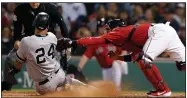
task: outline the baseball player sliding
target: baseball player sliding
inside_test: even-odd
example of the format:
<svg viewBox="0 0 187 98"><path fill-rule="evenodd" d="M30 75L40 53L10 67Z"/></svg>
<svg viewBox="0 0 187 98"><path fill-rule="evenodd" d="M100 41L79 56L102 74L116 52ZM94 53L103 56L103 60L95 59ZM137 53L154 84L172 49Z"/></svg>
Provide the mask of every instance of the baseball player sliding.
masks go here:
<svg viewBox="0 0 187 98"><path fill-rule="evenodd" d="M108 81L112 81L116 86L120 91L120 89L121 79L122 75L127 75L128 73L128 68L127 63L119 60L115 60L111 58L107 55L109 51L112 51L118 54L120 54L125 52L127 51L121 51L123 50L119 47L115 46L111 44L101 44L103 45L98 45L88 46L87 49L80 60L79 64L78 65L78 70L82 70L88 60L95 56L99 64L102 69L102 71L103 79ZM106 31L107 33L105 26L107 20L103 18L97 22L97 28L99 35L103 35Z"/></svg>
<svg viewBox="0 0 187 98"><path fill-rule="evenodd" d="M185 52L185 48L181 41L180 40L175 30L170 26L168 22L165 24L161 23L157 24L149 24L129 25L130 26L123 25L123 21L117 19L108 23L108 26L111 31L110 32L99 37L92 37L84 38L74 41L69 40L71 39L65 39L65 38L58 41L57 45L57 49L61 49L69 47L74 47L74 48L78 45L86 46L90 45L94 45L110 43L121 47L125 50L132 52L132 54L127 55L123 56L119 56L112 52L109 53L113 58L124 61L132 61L136 62L147 79L152 85L156 90L148 92L147 95L150 97L166 97L171 95L171 91L167 85L164 81L158 69L155 64L151 62L160 54L164 52L168 53L168 54L172 60L173 59L176 63L177 69L181 71L185 71L186 69Z"/></svg>
<svg viewBox="0 0 187 98"><path fill-rule="evenodd" d="M40 12L36 17L33 23L33 25L35 28L35 34L31 36L23 38L20 43L19 49L16 53L16 64L14 68L10 73L10 74L14 74L20 70L22 66L23 63L26 63L29 76L34 80L34 84L36 91L40 94L44 94L56 91L58 87L59 88L63 88L64 85L68 83L69 84L75 83L76 84L85 85L85 84L75 79L71 78L66 78L64 72L60 66L59 62L56 59L54 54L56 50L57 40L56 36L52 33L48 32L49 20L50 18L48 14L44 12Z"/></svg>

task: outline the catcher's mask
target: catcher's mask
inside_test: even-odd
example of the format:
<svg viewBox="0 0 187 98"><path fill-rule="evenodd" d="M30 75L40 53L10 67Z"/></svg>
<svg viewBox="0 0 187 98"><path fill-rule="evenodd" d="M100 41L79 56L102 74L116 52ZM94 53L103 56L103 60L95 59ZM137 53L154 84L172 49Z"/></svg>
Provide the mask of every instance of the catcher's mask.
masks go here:
<svg viewBox="0 0 187 98"><path fill-rule="evenodd" d="M99 29L102 28L106 30L106 32L110 32L110 28L108 27L107 22L110 20L106 18L102 18L98 20L97 23L97 31L99 34ZM103 31L101 35L105 33Z"/></svg>
<svg viewBox="0 0 187 98"><path fill-rule="evenodd" d="M106 26L106 19L104 18L102 18L98 20L97 23L97 32L99 28L102 27Z"/></svg>
<svg viewBox="0 0 187 98"><path fill-rule="evenodd" d="M46 30L44 29L48 28L50 22L50 18L48 14L44 12L39 12L41 13L38 13L34 20L33 25L35 27L41 30Z"/></svg>

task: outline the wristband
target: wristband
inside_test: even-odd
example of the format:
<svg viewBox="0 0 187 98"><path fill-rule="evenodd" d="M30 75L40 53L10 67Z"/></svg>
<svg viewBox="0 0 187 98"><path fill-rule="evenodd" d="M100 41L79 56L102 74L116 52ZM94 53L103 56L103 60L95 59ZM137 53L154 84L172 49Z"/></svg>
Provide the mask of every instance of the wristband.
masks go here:
<svg viewBox="0 0 187 98"><path fill-rule="evenodd" d="M124 61L129 62L133 61L132 60L131 55L124 55Z"/></svg>

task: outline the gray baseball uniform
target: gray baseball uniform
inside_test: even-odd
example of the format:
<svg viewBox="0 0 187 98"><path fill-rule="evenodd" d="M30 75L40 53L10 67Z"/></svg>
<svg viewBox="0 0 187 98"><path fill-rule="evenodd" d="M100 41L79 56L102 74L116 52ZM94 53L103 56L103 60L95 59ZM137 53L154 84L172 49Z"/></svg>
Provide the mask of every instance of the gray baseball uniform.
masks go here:
<svg viewBox="0 0 187 98"><path fill-rule="evenodd" d="M44 93L56 91L56 88L59 86L64 84L65 82L65 75L64 71L60 68L60 65L55 56L54 53L56 49L57 42L57 38L56 37L53 33L49 32L48 33L46 36L38 36L34 35L27 37L23 38L20 43L20 46L16 54L17 54L17 60L21 63L25 62L27 67L27 70L29 75L34 81L36 91L41 94L46 94ZM46 79L50 81L47 82L45 83L41 83L46 81Z"/></svg>

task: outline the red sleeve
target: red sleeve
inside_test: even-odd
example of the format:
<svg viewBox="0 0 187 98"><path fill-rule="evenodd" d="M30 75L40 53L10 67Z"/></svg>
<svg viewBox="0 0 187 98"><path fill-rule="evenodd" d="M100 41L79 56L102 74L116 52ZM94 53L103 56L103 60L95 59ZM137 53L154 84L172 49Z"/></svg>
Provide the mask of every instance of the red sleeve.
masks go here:
<svg viewBox="0 0 187 98"><path fill-rule="evenodd" d="M100 37L85 37L87 38L82 38L78 40L77 39L77 44L82 46L95 45L105 44L105 42L106 42L104 38Z"/></svg>
<svg viewBox="0 0 187 98"><path fill-rule="evenodd" d="M114 30L108 33L103 35L102 38L103 38L115 45L122 45L124 42L125 41L128 39L129 32L132 30L133 26L129 25L131 26L117 28Z"/></svg>
<svg viewBox="0 0 187 98"><path fill-rule="evenodd" d="M91 59L94 53L94 48L90 46L88 48L87 46L86 52L85 50L84 55L90 59Z"/></svg>
<svg viewBox="0 0 187 98"><path fill-rule="evenodd" d="M103 35L102 38L103 38L115 45L121 45L122 44L124 40L123 36L118 33L120 32L114 31L111 32Z"/></svg>

